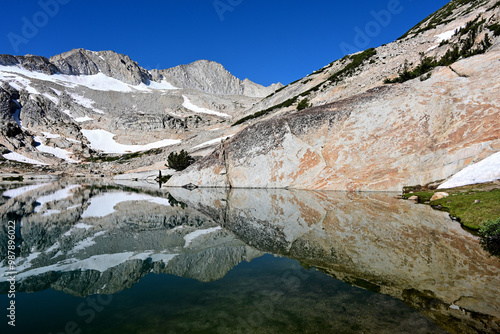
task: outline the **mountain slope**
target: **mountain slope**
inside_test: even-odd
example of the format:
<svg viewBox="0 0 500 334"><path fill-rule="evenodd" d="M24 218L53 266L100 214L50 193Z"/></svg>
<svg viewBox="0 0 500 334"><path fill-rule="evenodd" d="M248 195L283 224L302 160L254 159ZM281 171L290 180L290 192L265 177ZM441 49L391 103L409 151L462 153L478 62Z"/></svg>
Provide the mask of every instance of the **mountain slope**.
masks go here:
<svg viewBox="0 0 500 334"><path fill-rule="evenodd" d="M257 121L224 143L209 156L169 180L167 186L179 186L189 183L201 186L240 187L286 187L337 190L399 190L406 185L425 184L451 176L472 162L480 160L500 150L499 113L500 42L497 31L500 14L500 8L495 1L482 1L473 7L460 1L453 1L450 6L453 18L435 27L410 34L405 39L334 62L309 76L278 91L246 112L263 109L239 125L240 130L247 124ZM295 110L299 102L306 98L315 107L301 112ZM401 84L385 85L390 78L405 81Z"/></svg>
<svg viewBox="0 0 500 334"><path fill-rule="evenodd" d="M0 147L2 171L15 171L44 168L48 172L66 171L86 173L95 169L105 174L113 174L164 161L172 150L191 149L222 136L224 131L219 129L229 128L232 117L259 101L261 97L267 95L280 86L263 87L248 80L241 81L215 62L202 61L183 66L188 71L180 72L175 69L147 71L127 56L110 51L95 52L82 49L77 49L49 58L29 55L25 56L0 55L0 116L4 121L0 127ZM156 151L123 158L126 162L112 165L108 163L108 155L132 154L151 149ZM92 168L80 162L97 163ZM14 161L27 163L33 165L19 164Z"/></svg>
<svg viewBox="0 0 500 334"><path fill-rule="evenodd" d="M187 65L181 65L168 69L154 72L154 77L159 77L165 79L176 87L187 89L192 89L202 91L210 94L223 95L243 95L253 97L265 97L283 86L280 84L274 84L268 87L264 87L254 83L247 79L242 81L232 75L220 64L212 61L204 60L200 60Z"/></svg>

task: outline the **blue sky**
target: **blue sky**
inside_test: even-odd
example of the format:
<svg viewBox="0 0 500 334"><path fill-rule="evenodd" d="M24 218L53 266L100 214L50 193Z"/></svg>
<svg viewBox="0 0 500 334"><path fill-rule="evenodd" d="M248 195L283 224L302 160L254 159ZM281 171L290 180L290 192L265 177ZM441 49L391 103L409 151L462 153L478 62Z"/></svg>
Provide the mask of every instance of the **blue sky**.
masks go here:
<svg viewBox="0 0 500 334"><path fill-rule="evenodd" d="M116 0L17 0L3 3L0 24L0 54L34 54L48 57L76 48L95 50L111 50L128 55L145 68L167 68L201 59L207 59L219 62L234 75L241 79L247 78L265 86L279 81L285 84L300 78L353 51L374 47L393 41L417 23L447 3L447 0L360 0L356 1L298 0L144 0L140 1Z"/></svg>

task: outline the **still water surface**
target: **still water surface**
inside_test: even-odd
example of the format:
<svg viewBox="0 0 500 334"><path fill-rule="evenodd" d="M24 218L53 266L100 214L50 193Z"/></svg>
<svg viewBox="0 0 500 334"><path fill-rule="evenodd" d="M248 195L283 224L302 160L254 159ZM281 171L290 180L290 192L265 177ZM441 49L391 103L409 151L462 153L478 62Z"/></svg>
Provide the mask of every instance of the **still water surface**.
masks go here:
<svg viewBox="0 0 500 334"><path fill-rule="evenodd" d="M498 332L500 324L500 261L483 251L477 238L462 229L444 213L393 198L394 194L363 194L276 190L159 189L111 184L100 184L63 181L42 185L2 185L0 203L2 259L7 255L8 220L17 224L16 327L7 326L6 309L9 304L6 260L0 268L0 302L5 313L0 328L2 333L467 333Z"/></svg>

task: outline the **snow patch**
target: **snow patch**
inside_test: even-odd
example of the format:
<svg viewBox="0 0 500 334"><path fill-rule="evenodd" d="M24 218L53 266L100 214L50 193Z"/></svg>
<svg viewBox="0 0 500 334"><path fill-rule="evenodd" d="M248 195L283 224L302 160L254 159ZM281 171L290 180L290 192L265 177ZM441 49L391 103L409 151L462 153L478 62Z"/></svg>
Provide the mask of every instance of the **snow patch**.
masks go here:
<svg viewBox="0 0 500 334"><path fill-rule="evenodd" d="M94 108L93 106L95 102L96 101L91 100L80 95L73 93L68 94L73 98L75 102L86 108L90 109L97 113L101 114L105 114L105 112L99 109Z"/></svg>
<svg viewBox="0 0 500 334"><path fill-rule="evenodd" d="M17 76L18 75L7 74L1 70L3 69L2 68L6 66L0 66L0 80L7 82L14 88L19 91L22 90L26 90L28 93L33 94L40 94L35 88L30 85L32 84L29 79Z"/></svg>
<svg viewBox="0 0 500 334"><path fill-rule="evenodd" d="M80 122L80 123L93 120L94 119L87 116L85 116L83 117L74 118L74 119L76 122Z"/></svg>
<svg viewBox="0 0 500 334"><path fill-rule="evenodd" d="M54 243L51 247L44 251L44 253L49 253L55 250L60 247L60 246L59 242L55 242L57 243Z"/></svg>
<svg viewBox="0 0 500 334"><path fill-rule="evenodd" d="M197 230L184 236L185 242L185 243L184 247L188 247L194 239L195 239L203 235L212 233L222 229L220 226L216 227L202 230Z"/></svg>
<svg viewBox="0 0 500 334"><path fill-rule="evenodd" d="M35 206L34 212L38 213L38 211L39 213L44 205L44 204L61 200L72 196L72 190L81 187L78 185L70 185L62 189L57 191L49 195L47 195L40 197L36 200L40 205L36 207Z"/></svg>
<svg viewBox="0 0 500 334"><path fill-rule="evenodd" d="M451 188L480 183L491 182L500 179L500 152L498 152L477 163L468 166L454 175L448 180L439 186L438 189L442 189Z"/></svg>
<svg viewBox="0 0 500 334"><path fill-rule="evenodd" d="M68 254L73 254L83 250L96 244L97 243L93 240L96 238L106 233L105 231L95 233L92 237L89 237L81 241L74 246L73 249L68 252Z"/></svg>
<svg viewBox="0 0 500 334"><path fill-rule="evenodd" d="M150 196L151 195L133 193L127 192L116 192L112 193L107 193L90 198L90 204L80 217L83 218L101 218L111 214L115 212L114 207L120 203L130 201L146 201L157 204L166 206L170 206L168 200L163 198Z"/></svg>
<svg viewBox="0 0 500 334"><path fill-rule="evenodd" d="M131 86L119 80L109 77L102 73L100 73L93 75L71 75L55 74L51 75L38 72L33 72L18 66L4 66L0 66L0 70L5 77L6 73L14 82L24 82L27 90L28 90L30 81L24 77L50 82L70 88L73 88L77 86L83 86L94 90L105 91L132 92ZM25 81L29 81L28 85L26 85ZM25 77L18 76L20 75Z"/></svg>
<svg viewBox="0 0 500 334"><path fill-rule="evenodd" d="M58 138L61 136L57 134L53 134L48 132L42 132L42 134L43 134L45 138L52 139Z"/></svg>
<svg viewBox="0 0 500 334"><path fill-rule="evenodd" d="M43 142L43 141L40 137L34 136L36 137L33 137L36 143L38 143L39 144L35 147L38 151L51 154L66 161L70 163L78 163L79 161L73 159L68 156L74 153L71 152L60 148L47 146L41 142Z"/></svg>
<svg viewBox="0 0 500 334"><path fill-rule="evenodd" d="M152 90L176 90L180 88L175 87L169 83L169 82L164 79L160 82L150 81L147 85L143 83L142 83L137 86L131 86L134 88L141 91L145 91L149 92Z"/></svg>
<svg viewBox="0 0 500 334"><path fill-rule="evenodd" d="M231 116L227 114L196 106L184 95L182 95L184 101L182 105L185 108L197 113L201 113L210 114L222 117L226 117L230 118Z"/></svg>
<svg viewBox="0 0 500 334"><path fill-rule="evenodd" d="M229 135L217 138L203 143L192 148L193 149L202 148L200 147L208 146L214 144L219 143L223 140L230 137L234 136L234 134L230 134L232 135Z"/></svg>
<svg viewBox="0 0 500 334"><path fill-rule="evenodd" d="M59 103L59 99L47 93L43 93L42 95L51 101L55 104L57 105Z"/></svg>
<svg viewBox="0 0 500 334"><path fill-rule="evenodd" d="M19 66L8 66L0 65L0 80L11 82L12 86L17 89L22 88L33 94L39 94L34 88L30 86L31 81L27 78L50 82L70 88L74 88L78 86L83 86L95 90L104 91L131 92L135 90L143 91L151 89L158 90L167 90L178 89L163 79L160 83L151 81L148 86L143 83L136 86L128 84L108 76L103 73L99 73L94 75L71 75L55 74L51 75L38 72L32 72Z"/></svg>
<svg viewBox="0 0 500 334"><path fill-rule="evenodd" d="M435 34L436 40L436 41L440 43L443 41L450 39L460 28L455 28L457 29L450 30L440 34L436 35Z"/></svg>
<svg viewBox="0 0 500 334"><path fill-rule="evenodd" d="M435 43L440 43L435 45L434 45L427 49L426 52L430 51L437 48L442 41L448 40L455 35L458 31L464 27L466 26L464 25L459 27L445 32L434 36L436 39Z"/></svg>
<svg viewBox="0 0 500 334"><path fill-rule="evenodd" d="M62 92L56 89L51 87L50 89L53 91L59 96L63 93Z"/></svg>
<svg viewBox="0 0 500 334"><path fill-rule="evenodd" d="M74 225L74 228L83 229L87 230L93 227L94 226L83 223L76 223L78 224Z"/></svg>
<svg viewBox="0 0 500 334"><path fill-rule="evenodd" d="M26 157L20 154L13 152L8 153L2 155L5 159L9 160L14 161L31 164L40 165L47 165L49 164L45 163L32 159Z"/></svg>
<svg viewBox="0 0 500 334"><path fill-rule="evenodd" d="M82 129L81 131L85 137L89 140L91 148L95 150L99 150L105 153L121 153L119 154L138 152L171 145L177 144L181 142L180 140L168 139L163 140L143 145L128 145L117 143L113 138L115 135L112 133L102 129L92 130Z"/></svg>
<svg viewBox="0 0 500 334"><path fill-rule="evenodd" d="M62 112L66 114L71 118L75 120L77 122L84 122L89 121L94 119L87 116L74 118L76 117L74 116L73 116L69 110L63 110Z"/></svg>
<svg viewBox="0 0 500 334"><path fill-rule="evenodd" d="M4 197L15 198L23 195L27 193L45 186L49 184L50 183L43 183L45 184L30 185L18 188L5 191L2 195Z"/></svg>

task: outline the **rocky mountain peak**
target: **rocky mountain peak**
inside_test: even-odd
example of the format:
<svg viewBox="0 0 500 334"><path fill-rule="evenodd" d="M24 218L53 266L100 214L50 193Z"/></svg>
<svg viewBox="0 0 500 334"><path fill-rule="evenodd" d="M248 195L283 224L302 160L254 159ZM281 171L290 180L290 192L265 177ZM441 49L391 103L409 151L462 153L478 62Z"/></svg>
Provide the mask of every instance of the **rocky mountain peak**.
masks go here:
<svg viewBox="0 0 500 334"><path fill-rule="evenodd" d="M135 86L143 83L147 85L152 81L160 82L164 80L179 88L197 90L205 93L219 95L242 95L250 97L265 97L281 87L281 84L274 84L268 87L261 86L247 79L241 80L235 77L218 62L207 60L199 60L192 63L162 70L153 69L149 71L140 66L128 56L112 51L93 51L79 48L53 56L49 59L41 56L28 55L22 56L0 55L0 65L11 66L20 66L30 71L41 72L46 74L85 75L95 75L101 73L107 76Z"/></svg>
<svg viewBox="0 0 500 334"><path fill-rule="evenodd" d="M48 74L54 74L59 72L58 68L51 63L50 60L43 56L29 55L29 54L24 56L0 55L0 65L9 66L14 66L18 65L30 71L40 72Z"/></svg>
<svg viewBox="0 0 500 334"><path fill-rule="evenodd" d="M267 87L254 83L248 79L242 80L235 77L220 64L214 61L206 60L199 60L192 63L171 68L159 71L159 73L169 82L175 86L180 88L200 90L206 93L218 95L243 95L253 97L264 97L278 89L280 84L274 85Z"/></svg>
<svg viewBox="0 0 500 334"><path fill-rule="evenodd" d="M143 83L149 83L151 76L148 71L141 67L128 56L111 51L102 51L96 52L83 49L76 49L51 57L50 60L59 69L62 74L73 75L93 75L101 73L129 84L136 85Z"/></svg>

